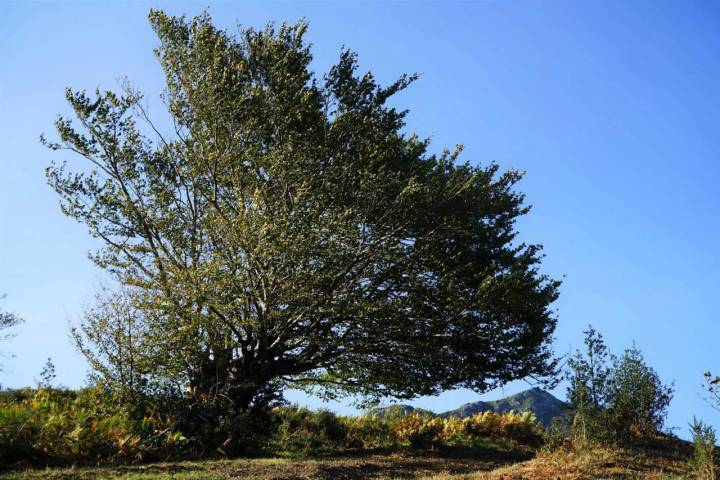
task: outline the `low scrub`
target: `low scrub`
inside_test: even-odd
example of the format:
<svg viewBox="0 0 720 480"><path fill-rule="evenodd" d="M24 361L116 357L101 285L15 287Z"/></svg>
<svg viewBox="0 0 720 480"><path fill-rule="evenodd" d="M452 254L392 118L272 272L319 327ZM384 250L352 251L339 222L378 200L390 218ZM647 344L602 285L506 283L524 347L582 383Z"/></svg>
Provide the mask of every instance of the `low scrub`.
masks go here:
<svg viewBox="0 0 720 480"><path fill-rule="evenodd" d="M569 384L567 395L575 415L568 425L569 440L575 445L584 446L595 443L635 443L640 439L653 437L661 432L674 391L673 384L665 384L654 369L647 364L641 351L634 345L619 356L612 355L608 350L602 335L590 326L585 332L585 352L578 351L569 360L566 375Z"/></svg>
<svg viewBox="0 0 720 480"><path fill-rule="evenodd" d="M247 453L288 456L324 455L354 451L394 451L406 449L441 449L485 447L500 443L512 448L519 446L533 447L540 444L542 431L532 414L486 412L466 418L440 418L423 412L393 417L384 417L372 414L360 416L339 416L327 410L313 411L306 408L282 406L271 409L262 422L238 424L222 446L211 451L198 447L206 443L200 433L182 430L182 422L159 402L153 402L141 412L120 407L106 398L102 391L90 389L75 391L51 389L0 392L0 463L48 465L77 463L140 462L159 459L234 456ZM262 425L263 432L258 431L258 425Z"/></svg>
<svg viewBox="0 0 720 480"><path fill-rule="evenodd" d="M159 458L182 450L187 440L181 433L172 430L170 419L160 413L152 412L141 418L135 418L128 411L110 407L99 390L70 391L66 390L48 389L28 390L3 392L0 398L0 464L20 462L51 464L101 460L116 461L135 461Z"/></svg>
<svg viewBox="0 0 720 480"><path fill-rule="evenodd" d="M699 480L716 480L718 477L718 468L716 464L715 447L717 439L715 431L711 426L693 417L693 421L690 425L690 430L692 435L693 447L693 452L689 462L692 471L695 477Z"/></svg>
<svg viewBox="0 0 720 480"><path fill-rule="evenodd" d="M271 448L277 452L295 455L308 455L345 449L347 447L349 430L341 418L326 410L322 410L315 412L305 408L277 408L272 411L275 429L271 438Z"/></svg>
<svg viewBox="0 0 720 480"><path fill-rule="evenodd" d="M277 426L273 436L275 452L297 455L303 455L355 450L432 449L461 447L470 448L487 445L493 442L502 442L513 445L539 446L542 440L542 430L532 413L497 413L489 411L461 419L456 417L442 418L423 412L389 417L371 414L362 416L337 416L328 411L314 412L305 408L282 407L274 409L273 413Z"/></svg>

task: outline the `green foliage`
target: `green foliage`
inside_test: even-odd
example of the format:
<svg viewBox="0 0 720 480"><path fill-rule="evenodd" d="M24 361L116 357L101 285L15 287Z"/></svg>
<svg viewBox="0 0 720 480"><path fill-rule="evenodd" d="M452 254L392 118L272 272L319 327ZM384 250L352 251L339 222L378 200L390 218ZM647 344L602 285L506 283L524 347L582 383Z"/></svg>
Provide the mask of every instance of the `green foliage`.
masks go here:
<svg viewBox="0 0 720 480"><path fill-rule="evenodd" d="M690 426L693 442L693 452L689 463L695 478L699 480L716 480L718 471L715 459L715 445L717 441L715 431L712 427L693 417L693 421Z"/></svg>
<svg viewBox="0 0 720 480"><path fill-rule="evenodd" d="M133 418L128 412L110 405L101 391L89 389L76 392L52 389L1 392L0 401L0 463L11 463L21 461L44 464L97 460L115 460L134 461L156 458L167 458L183 448L186 440L180 433L172 430L172 423L169 418L157 412L152 412L140 419Z"/></svg>
<svg viewBox="0 0 720 480"><path fill-rule="evenodd" d="M360 416L354 416L342 417L343 422L347 429L347 439L346 444L349 449L369 450L391 450L399 447L397 438L392 427L391 418L379 416L374 414L367 414Z"/></svg>
<svg viewBox="0 0 720 480"><path fill-rule="evenodd" d="M399 441L413 448L427 448L436 446L440 443L444 425L443 419L438 417L423 414L411 413L411 414L399 417L394 421L392 426L394 433Z"/></svg>
<svg viewBox="0 0 720 480"><path fill-rule="evenodd" d="M206 450L206 436L219 434L213 430L182 431L177 419L164 412L173 411L161 398L147 404L144 415L139 415L136 409L120 408L113 398L99 389L88 389L77 391L42 389L0 392L0 464L66 464L80 462L135 462L183 457L187 458L270 454L288 456L322 455L355 451L395 451L405 449L470 448L506 445L509 450L521 445L531 449L542 442L542 430L532 414L501 413L487 412L460 419L456 417L445 418L417 413L389 418L375 415L339 416L327 410L316 411L292 406L275 407L265 416L245 414L234 418L232 424L222 428L218 449Z"/></svg>
<svg viewBox="0 0 720 480"><path fill-rule="evenodd" d="M581 442L577 437L577 432L574 426L574 419L577 418L577 413L556 417L551 421L549 426L543 433L543 451L550 452L571 446L579 447Z"/></svg>
<svg viewBox="0 0 720 480"><path fill-rule="evenodd" d="M48 183L60 194L62 212L84 224L105 246L92 258L139 298L133 305L135 357L99 358L96 353L109 344L114 351L131 341L118 322L93 322L79 329L84 351L105 381L124 389L138 376L178 384L187 395L195 421L223 425L261 400L263 390L291 385L319 389L326 395L356 394L366 398L389 396L408 398L462 386L483 392L517 378L552 376L555 364L550 347L556 319L549 305L557 298L559 282L540 274L541 246L516 243L515 223L529 208L515 188L521 173L457 162L461 149L429 154L429 141L405 133L406 112L388 106L388 99L414 82L416 76L404 76L385 88L369 73L360 75L356 55L346 50L322 78L310 70L312 54L304 38L306 22L262 29L241 28L236 37L214 27L207 13L189 20L152 10L149 20L160 41L156 53L168 84L163 97L172 121L170 132L162 131L147 114L141 94L128 85L122 93L66 91L77 120L58 119L59 142L44 142L52 149L72 152L82 164L52 164L47 170Z"/></svg>
<svg viewBox="0 0 720 480"><path fill-rule="evenodd" d="M37 381L38 389L50 389L53 387L53 383L56 377L56 371L55 366L50 357L49 356L41 371L39 380Z"/></svg>
<svg viewBox="0 0 720 480"><path fill-rule="evenodd" d="M606 442L653 435L662 428L673 393L673 386L663 384L656 372L646 364L641 352L634 346L628 349L619 357L609 354L601 334L590 327L585 333L586 352L577 351L568 363L567 379L569 380L568 397L575 412L570 429L570 439L573 445L580 446L595 442Z"/></svg>
<svg viewBox="0 0 720 480"><path fill-rule="evenodd" d="M608 403L608 386L612 372L609 363L609 354L602 335L591 326L584 333L585 351L576 350L575 354L568 362L567 378L569 382L567 393L568 399L575 413L571 426L572 443L576 445L596 441L605 441L609 440L613 432L607 420L606 407ZM555 428L558 433L563 430L560 424L556 424Z"/></svg>
<svg viewBox="0 0 720 480"><path fill-rule="evenodd" d="M314 412L306 408L299 408L287 407L274 409L274 419L276 423L274 439L274 449L279 452L294 455L308 455L339 450L343 450L346 446L348 431L347 427L342 420L330 411L324 410Z"/></svg>
<svg viewBox="0 0 720 480"><path fill-rule="evenodd" d="M601 334L590 325L584 333L585 352L577 350L574 356L569 360L568 364L571 374L567 393L569 402L577 409L592 409L597 410L607 402L607 387L611 371L608 361L608 351Z"/></svg>
<svg viewBox="0 0 720 480"><path fill-rule="evenodd" d="M669 404L673 395L673 386L663 384L655 370L646 364L642 354L636 346L625 350L619 358L613 358L613 364L608 384L607 399L607 412L610 423L619 434L635 436L651 435L659 431L663 426Z"/></svg>
<svg viewBox="0 0 720 480"><path fill-rule="evenodd" d="M173 382L159 371L155 365L160 362L156 355L158 339L152 332L142 311L137 305L145 301L137 289L123 288L115 291L103 286L96 293L94 303L85 309L82 320L71 328L71 336L77 349L84 355L91 368L90 383L100 387L114 397L115 401L119 404L139 406L145 396L173 390L176 396L181 388L177 382Z"/></svg>

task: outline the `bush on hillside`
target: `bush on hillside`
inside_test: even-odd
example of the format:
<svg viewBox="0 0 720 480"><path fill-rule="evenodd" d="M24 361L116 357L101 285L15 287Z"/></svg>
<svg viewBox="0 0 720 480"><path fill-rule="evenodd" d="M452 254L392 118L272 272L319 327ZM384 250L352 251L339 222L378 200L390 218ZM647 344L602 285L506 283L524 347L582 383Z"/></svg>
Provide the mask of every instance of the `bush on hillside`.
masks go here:
<svg viewBox="0 0 720 480"><path fill-rule="evenodd" d="M601 334L590 327L585 333L585 352L578 351L568 363L567 377L569 381L568 398L575 413L569 427L569 440L576 446L597 442L610 442L654 435L662 429L669 404L673 395L673 386L664 384L653 368L647 365L640 350L634 346L628 349L619 357L609 354ZM560 430L556 424L555 431Z"/></svg>
<svg viewBox="0 0 720 480"><path fill-rule="evenodd" d="M537 446L542 442L542 430L535 417L531 412L517 413L512 411L503 413L496 413L492 411L487 411L463 418L451 417L444 419L432 416L419 414L410 414L391 424L391 428L400 444L415 448L444 447L473 447L484 444L488 441L505 440L524 445Z"/></svg>
<svg viewBox="0 0 720 480"><path fill-rule="evenodd" d="M276 425L272 441L275 452L295 455L310 455L344 449L346 445L348 429L338 416L327 410L322 410L315 412L303 407L286 407L273 409L274 421Z"/></svg>
<svg viewBox="0 0 720 480"><path fill-rule="evenodd" d="M439 446L442 440L445 423L442 418L422 414L412 413L397 419L391 426L396 437L401 443L415 449L422 448L429 448Z"/></svg>
<svg viewBox="0 0 720 480"><path fill-rule="evenodd" d="M715 460L715 446L717 439L713 427L702 422L693 417L693 421L690 425L693 443L693 453L690 460L691 471L698 480L716 480L718 471Z"/></svg>
<svg viewBox="0 0 720 480"><path fill-rule="evenodd" d="M664 385L655 370L646 364L642 354L637 347L633 346L625 351L619 358L614 357L612 369L607 388L607 410L609 423L620 436L627 437L648 436L654 434L662 429L673 394L673 385Z"/></svg>
<svg viewBox="0 0 720 480"><path fill-rule="evenodd" d="M417 413L389 418L376 415L354 416L339 416L327 410L316 411L293 406L275 407L265 415L251 414L230 419L221 432L203 431L196 426L183 429L181 403L159 397L146 397L143 415L137 408L124 408L116 403L116 399L99 388L74 391L53 389L23 390L0 392L0 464L20 463L41 465L86 462L138 462L163 459L274 454L293 456L323 455L350 451L486 447L490 444L504 444L512 448L519 445L535 447L541 443L542 430L532 414L483 412L466 418L442 418L428 414ZM219 447L208 449L207 436L215 435Z"/></svg>
<svg viewBox="0 0 720 480"><path fill-rule="evenodd" d="M398 440L389 418L373 414L366 414L368 415L340 417L347 429L347 435L348 439L347 446L352 449L371 450L387 450L399 447Z"/></svg>
<svg viewBox="0 0 720 480"><path fill-rule="evenodd" d="M187 440L182 434L172 429L172 422L167 416L159 412L149 412L144 418L136 419L126 411L111 407L106 401L102 392L94 389L75 391L49 389L27 390L4 392L0 400L0 463L24 462L46 464L69 463L79 461L138 461L150 459L166 458L183 450Z"/></svg>

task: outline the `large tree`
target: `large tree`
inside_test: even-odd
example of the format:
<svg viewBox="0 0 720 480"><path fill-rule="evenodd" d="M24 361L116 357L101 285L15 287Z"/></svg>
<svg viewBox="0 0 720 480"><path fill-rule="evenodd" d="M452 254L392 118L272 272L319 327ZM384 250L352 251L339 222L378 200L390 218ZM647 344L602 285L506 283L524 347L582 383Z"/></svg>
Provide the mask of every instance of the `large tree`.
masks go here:
<svg viewBox="0 0 720 480"><path fill-rule="evenodd" d="M556 322L551 306L560 284L540 273L541 247L516 242L515 220L529 210L515 188L520 172L456 162L460 149L432 155L427 141L405 132L405 113L388 105L388 99L416 79L409 75L384 88L370 74L358 75L356 55L346 50L326 75L318 79L310 69L311 53L303 38L306 22L258 31L242 27L236 36L215 28L207 14L188 20L152 10L148 18L161 43L155 50L168 82L163 98L171 119L164 128L151 119L141 94L126 85L122 93L66 91L77 120L58 119L59 141L46 143L53 149L67 149L86 159L88 168L71 169L64 163L48 167L48 181L60 195L63 212L81 222L106 245L92 258L129 288L142 292L143 332L156 346L151 364L166 375L184 379L189 395L197 402L243 410L270 385L317 385L328 394L355 394L368 398L387 395L405 398L463 386L482 392L517 378L549 376L555 365L549 348Z"/></svg>

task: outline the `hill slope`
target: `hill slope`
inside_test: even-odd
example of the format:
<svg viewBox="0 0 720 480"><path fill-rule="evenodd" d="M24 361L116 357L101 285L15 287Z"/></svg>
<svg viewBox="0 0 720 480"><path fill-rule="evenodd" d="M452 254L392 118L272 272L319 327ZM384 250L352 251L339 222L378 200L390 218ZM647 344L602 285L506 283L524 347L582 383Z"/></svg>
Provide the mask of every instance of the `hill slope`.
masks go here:
<svg viewBox="0 0 720 480"><path fill-rule="evenodd" d="M524 412L529 411L534 413L540 423L545 426L549 425L553 418L560 416L568 410L568 405L551 394L538 388L534 388L509 396L499 400L491 401L479 401L466 404L456 409L439 414L444 417L456 416L461 418L486 411L490 410L499 413L506 412L512 410L516 412Z"/></svg>
<svg viewBox="0 0 720 480"><path fill-rule="evenodd" d="M379 407L368 410L367 414L383 417L393 418L406 415L413 413L421 414L434 415L434 413L428 410L423 409L404 404L396 404L388 406Z"/></svg>
<svg viewBox="0 0 720 480"><path fill-rule="evenodd" d="M492 411L500 413L512 410L519 413L529 411L535 414L539 422L548 427L553 418L560 416L568 410L568 405L551 394L538 388L534 388L494 401L478 401L465 404L455 409L438 414L445 418L453 416L462 418L487 411ZM373 409L367 413L383 416L399 416L415 412L426 414L433 414L431 412L404 404L397 404Z"/></svg>
<svg viewBox="0 0 720 480"><path fill-rule="evenodd" d="M0 478L11 480L64 480L68 479L95 480L110 478L121 480L218 480L236 478L260 480L282 479L287 480L360 480L364 479L383 480L398 478L424 480L583 480L630 479L665 480L690 478L687 461L691 449L687 443L669 438L656 440L653 445L639 445L629 449L614 447L600 447L578 452L562 450L541 454L535 458L524 461L513 460L506 452L486 451L474 458L453 456L444 457L426 452L387 455L341 456L313 459L268 458L260 459L210 460L199 462L160 463L154 464L98 467L44 468L0 472Z"/></svg>

